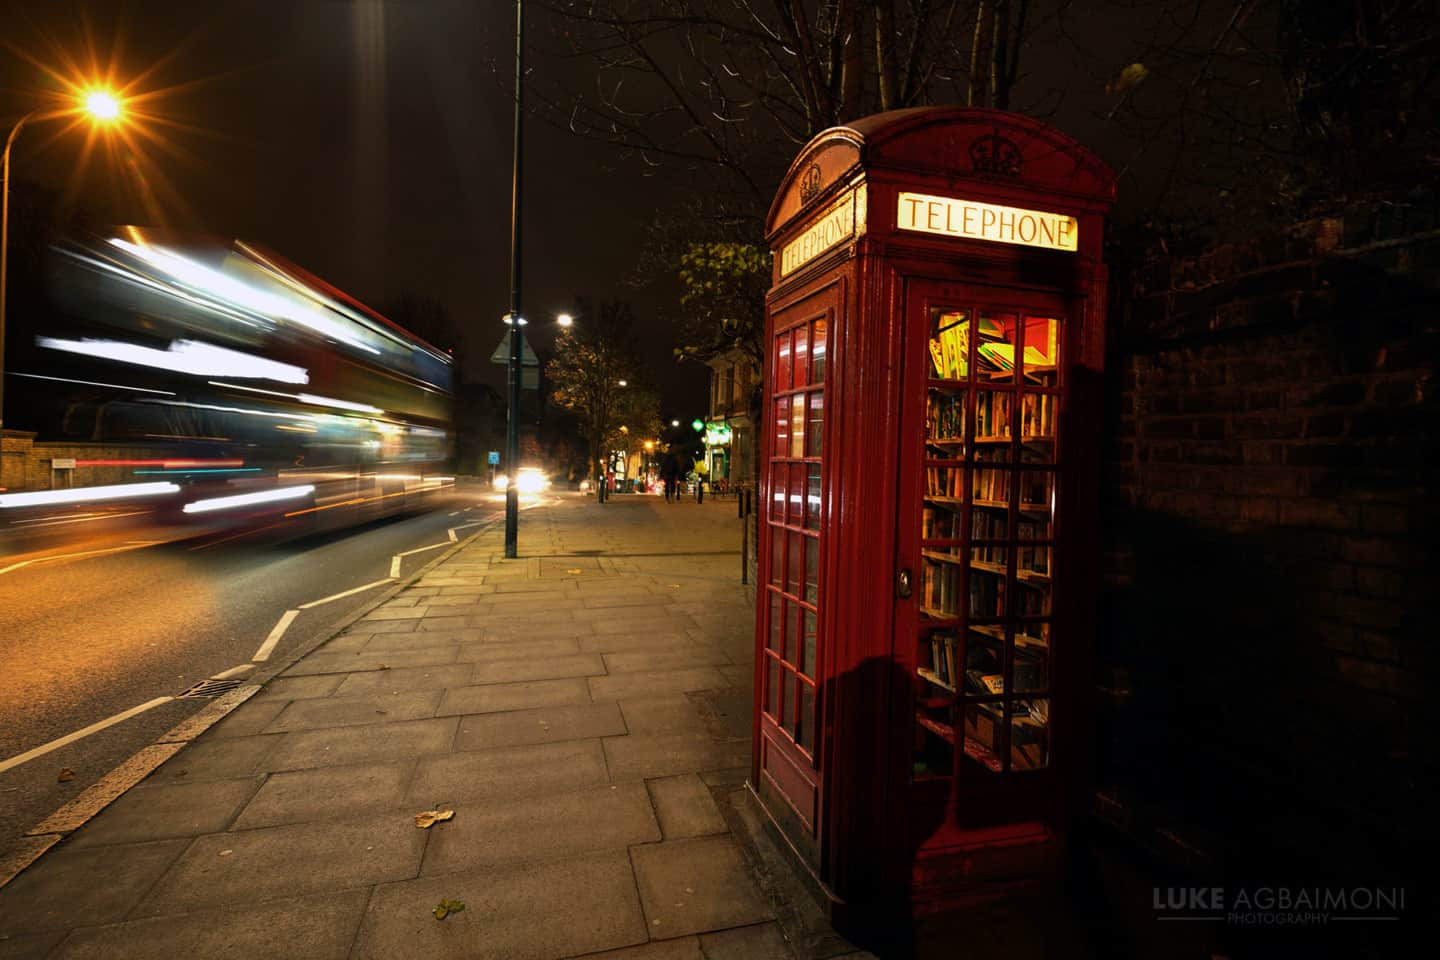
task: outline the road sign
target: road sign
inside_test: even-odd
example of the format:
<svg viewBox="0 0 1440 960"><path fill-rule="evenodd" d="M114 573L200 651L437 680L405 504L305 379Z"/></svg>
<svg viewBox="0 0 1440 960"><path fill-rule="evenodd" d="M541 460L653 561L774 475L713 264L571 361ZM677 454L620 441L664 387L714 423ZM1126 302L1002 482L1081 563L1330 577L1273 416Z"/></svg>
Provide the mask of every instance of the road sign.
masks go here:
<svg viewBox="0 0 1440 960"><path fill-rule="evenodd" d="M510 351L510 338L508 332L500 342L490 359L494 363L504 365L509 363ZM539 363L537 355L533 352L529 340L522 340L522 366L533 366L538 367Z"/></svg>
<svg viewBox="0 0 1440 960"><path fill-rule="evenodd" d="M490 451L488 455L488 461L489 465L496 466L500 463L500 455L498 451Z"/></svg>
<svg viewBox="0 0 1440 960"><path fill-rule="evenodd" d="M73 458L52 458L51 463L52 469L76 469L76 460Z"/></svg>

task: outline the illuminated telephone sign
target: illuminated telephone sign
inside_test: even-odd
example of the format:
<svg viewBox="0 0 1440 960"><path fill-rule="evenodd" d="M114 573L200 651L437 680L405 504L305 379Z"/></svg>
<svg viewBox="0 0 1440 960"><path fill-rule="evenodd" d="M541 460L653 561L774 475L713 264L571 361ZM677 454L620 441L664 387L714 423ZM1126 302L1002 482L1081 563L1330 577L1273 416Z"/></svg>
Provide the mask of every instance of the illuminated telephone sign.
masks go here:
<svg viewBox="0 0 1440 960"><path fill-rule="evenodd" d="M1074 217L1058 213L1029 210L962 199L901 192L898 201L897 227L904 230L1073 252L1078 249L1078 224Z"/></svg>

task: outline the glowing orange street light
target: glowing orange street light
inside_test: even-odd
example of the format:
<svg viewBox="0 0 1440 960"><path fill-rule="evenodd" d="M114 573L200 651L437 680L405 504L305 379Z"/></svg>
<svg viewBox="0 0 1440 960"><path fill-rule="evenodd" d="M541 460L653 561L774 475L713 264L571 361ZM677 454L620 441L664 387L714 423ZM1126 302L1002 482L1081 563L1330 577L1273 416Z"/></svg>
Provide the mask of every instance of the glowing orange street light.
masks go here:
<svg viewBox="0 0 1440 960"><path fill-rule="evenodd" d="M5 325L7 292L8 242L8 203L11 149L24 125L42 111L40 107L23 116L14 124L6 140L0 167L0 429L4 424L4 394L3 390ZM111 92L102 88L95 88L85 93L76 110L49 114L46 119L75 112L87 113L98 125L110 125L120 120L123 111L121 101Z"/></svg>

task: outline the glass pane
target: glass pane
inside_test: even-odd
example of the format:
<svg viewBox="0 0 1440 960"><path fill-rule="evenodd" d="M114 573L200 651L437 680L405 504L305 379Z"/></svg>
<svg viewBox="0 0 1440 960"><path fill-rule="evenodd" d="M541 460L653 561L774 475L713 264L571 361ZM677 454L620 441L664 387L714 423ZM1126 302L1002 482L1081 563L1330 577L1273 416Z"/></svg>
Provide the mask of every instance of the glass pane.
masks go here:
<svg viewBox="0 0 1440 960"><path fill-rule="evenodd" d="M799 742L804 749L813 755L815 739L814 727L815 721L815 695L813 686L801 682L800 690Z"/></svg>
<svg viewBox="0 0 1440 960"><path fill-rule="evenodd" d="M959 459L964 457L966 447L964 424L965 396L964 392L935 389L928 391L927 408L926 457L933 459Z"/></svg>
<svg viewBox="0 0 1440 960"><path fill-rule="evenodd" d="M967 703L964 712L964 755L981 769L990 772L1000 772L1002 768L1000 757L1003 727L1003 713L999 703Z"/></svg>
<svg viewBox="0 0 1440 960"><path fill-rule="evenodd" d="M816 668L817 617L814 611L806 609L803 613L803 625L801 659L799 667L808 676L815 676Z"/></svg>
<svg viewBox="0 0 1440 960"><path fill-rule="evenodd" d="M817 599L818 589L818 540L811 538L806 538L805 565L805 581L803 599L808 602L815 603Z"/></svg>
<svg viewBox="0 0 1440 960"><path fill-rule="evenodd" d="M1055 386L1059 384L1060 355L1060 334L1061 320L1052 318L1025 317L1023 364L1024 382L1032 385Z"/></svg>
<svg viewBox="0 0 1440 960"><path fill-rule="evenodd" d="M1017 549L1017 561L1016 578L1018 585L1016 614L1020 616L1048 616L1051 612L1052 581L1049 572L1049 547L1025 545Z"/></svg>
<svg viewBox="0 0 1440 960"><path fill-rule="evenodd" d="M958 506L938 504L933 506L927 505L922 508L921 535L923 539L954 539L960 537L960 514Z"/></svg>
<svg viewBox="0 0 1440 960"><path fill-rule="evenodd" d="M818 385L825 382L827 359L827 329L828 325L826 320L816 320L812 326L811 361L811 382Z"/></svg>
<svg viewBox="0 0 1440 960"><path fill-rule="evenodd" d="M1054 504L1054 473L1050 471L1027 470L1020 473L1019 482L1020 488L1019 523L1018 536L1023 539L1049 539L1052 535L1052 524Z"/></svg>
<svg viewBox="0 0 1440 960"><path fill-rule="evenodd" d="M1011 473L1008 469L984 468L977 466L974 472L974 500L976 504L989 508L1007 508L1009 503L1009 489Z"/></svg>
<svg viewBox="0 0 1440 960"><path fill-rule="evenodd" d="M772 591L770 595L770 603L767 648L783 654L782 630L783 626L783 601L779 594Z"/></svg>
<svg viewBox="0 0 1440 960"><path fill-rule="evenodd" d="M979 319L978 328L979 339L976 348L976 367L977 379L984 381L1011 382L1015 379L1015 361L1017 333L1016 318L1011 314L1000 314L986 315L982 313Z"/></svg>
<svg viewBox="0 0 1440 960"><path fill-rule="evenodd" d="M1019 692L1029 692L1047 689L1049 682L1048 670L1050 622L1031 622L1018 625L1014 631L1013 681L1014 689Z"/></svg>
<svg viewBox="0 0 1440 960"><path fill-rule="evenodd" d="M824 410L824 401L823 392L816 391L808 394L808 411L807 424L805 430L806 443L805 456L810 457L820 457L822 453L822 445Z"/></svg>
<svg viewBox="0 0 1440 960"><path fill-rule="evenodd" d="M963 470L959 468L928 466L925 469L925 499L932 503L949 503L957 506L964 499Z"/></svg>
<svg viewBox="0 0 1440 960"><path fill-rule="evenodd" d="M766 697L766 712L778 720L779 710L780 676L781 672L778 660L767 656L768 666Z"/></svg>
<svg viewBox="0 0 1440 960"><path fill-rule="evenodd" d="M996 461L1010 460L1010 451L1014 395L1008 392L981 390L976 392L974 439L977 446L984 445L986 459Z"/></svg>
<svg viewBox="0 0 1440 960"><path fill-rule="evenodd" d="M783 524L785 519L788 479L787 465L780 463L773 465L771 474L770 509L768 518L772 523Z"/></svg>
<svg viewBox="0 0 1440 960"><path fill-rule="evenodd" d="M804 325L794 331L793 364L793 385L798 388L808 383L808 363L809 359L808 338L808 330Z"/></svg>
<svg viewBox="0 0 1440 960"><path fill-rule="evenodd" d="M1023 395L1020 420L1022 440L1029 444L1044 441L1053 442L1055 435L1055 416L1058 399L1057 395L1028 393Z"/></svg>
<svg viewBox="0 0 1440 960"><path fill-rule="evenodd" d="M821 464L807 464L805 519L805 528L818 531L820 525L821 503Z"/></svg>
<svg viewBox="0 0 1440 960"><path fill-rule="evenodd" d="M969 590L969 616L979 618L998 618L1006 615L1006 571L1003 565L1003 549L987 547L973 549L970 567ZM993 557L997 551L1000 555L1001 564L979 560L981 554Z"/></svg>
<svg viewBox="0 0 1440 960"><path fill-rule="evenodd" d="M916 714L916 736L912 770L915 780L927 780L952 777L954 769L955 721L955 709L952 705L924 705Z"/></svg>
<svg viewBox="0 0 1440 960"><path fill-rule="evenodd" d="M950 631L934 631L929 635L928 640L922 642L919 672L923 679L944 692L956 693L957 666L956 662L958 642L957 634ZM928 645L928 656L926 651Z"/></svg>
<svg viewBox="0 0 1440 960"><path fill-rule="evenodd" d="M804 457L805 419L805 397L802 393L789 397L790 407L790 440L788 456L794 458Z"/></svg>
<svg viewBox="0 0 1440 960"><path fill-rule="evenodd" d="M984 697L1006 693L1004 678L1004 631L1002 627L996 626L973 626L969 628L965 654L964 692L969 696Z"/></svg>
<svg viewBox="0 0 1440 960"><path fill-rule="evenodd" d="M788 398L781 398L775 401L773 427L773 445L772 456L776 458L782 458L789 455L790 443L790 431L789 402Z"/></svg>
<svg viewBox="0 0 1440 960"><path fill-rule="evenodd" d="M783 554L785 539L785 532L782 528L770 527L771 551L768 583L778 587L783 585L783 576L785 567Z"/></svg>
<svg viewBox="0 0 1440 960"><path fill-rule="evenodd" d="M950 619L958 616L962 557L947 558L927 551L921 558L920 605L922 614L933 619Z"/></svg>
<svg viewBox="0 0 1440 960"><path fill-rule="evenodd" d="M789 507L788 520L789 524L800 527L803 523L804 500L806 494L805 481L807 464L792 464L789 468L790 485L788 492Z"/></svg>
<svg viewBox="0 0 1440 960"><path fill-rule="evenodd" d="M777 336L774 383L772 387L772 392L789 390L792 385L791 336L788 331Z"/></svg>
<svg viewBox="0 0 1440 960"><path fill-rule="evenodd" d="M1008 509L1003 505L982 506L977 504L971 514L971 540L976 541L1008 538Z"/></svg>
<svg viewBox="0 0 1440 960"><path fill-rule="evenodd" d="M786 692L786 700L782 712L782 726L793 738L796 733L795 715L798 704L798 697L795 687L800 681L787 671L782 674Z"/></svg>
<svg viewBox="0 0 1440 960"><path fill-rule="evenodd" d="M936 379L962 380L968 378L970 326L967 312L936 308L931 310L928 350L930 359L930 377Z"/></svg>
<svg viewBox="0 0 1440 960"><path fill-rule="evenodd" d="M1012 709L1010 740L1011 744L1010 768L1014 770L1039 769L1048 766L1049 752L1049 736L1048 721L1049 699L1017 700Z"/></svg>
<svg viewBox="0 0 1440 960"><path fill-rule="evenodd" d="M799 596L801 588L801 578L805 562L804 553L809 539L799 532L789 531L786 535L789 541L789 552L787 560L787 570L785 588L786 593Z"/></svg>

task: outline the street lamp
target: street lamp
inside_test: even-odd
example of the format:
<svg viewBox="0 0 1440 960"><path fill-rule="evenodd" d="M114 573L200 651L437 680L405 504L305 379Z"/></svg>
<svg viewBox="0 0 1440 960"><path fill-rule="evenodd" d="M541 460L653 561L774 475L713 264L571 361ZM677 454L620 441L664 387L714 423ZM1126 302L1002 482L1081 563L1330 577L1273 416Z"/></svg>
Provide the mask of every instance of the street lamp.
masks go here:
<svg viewBox="0 0 1440 960"><path fill-rule="evenodd" d="M574 318L569 313L560 313L556 319L557 324L563 328L570 328L574 322Z"/></svg>
<svg viewBox="0 0 1440 960"><path fill-rule="evenodd" d="M25 124L43 111L41 107L22 116L13 126L6 141L0 166L0 430L4 426L3 388L8 268L8 217L11 153L14 142ZM95 89L86 93L80 100L78 111L88 114L98 126L118 122L123 112L121 101L111 92L101 89ZM63 111L46 116L42 119L64 116L76 111Z"/></svg>

